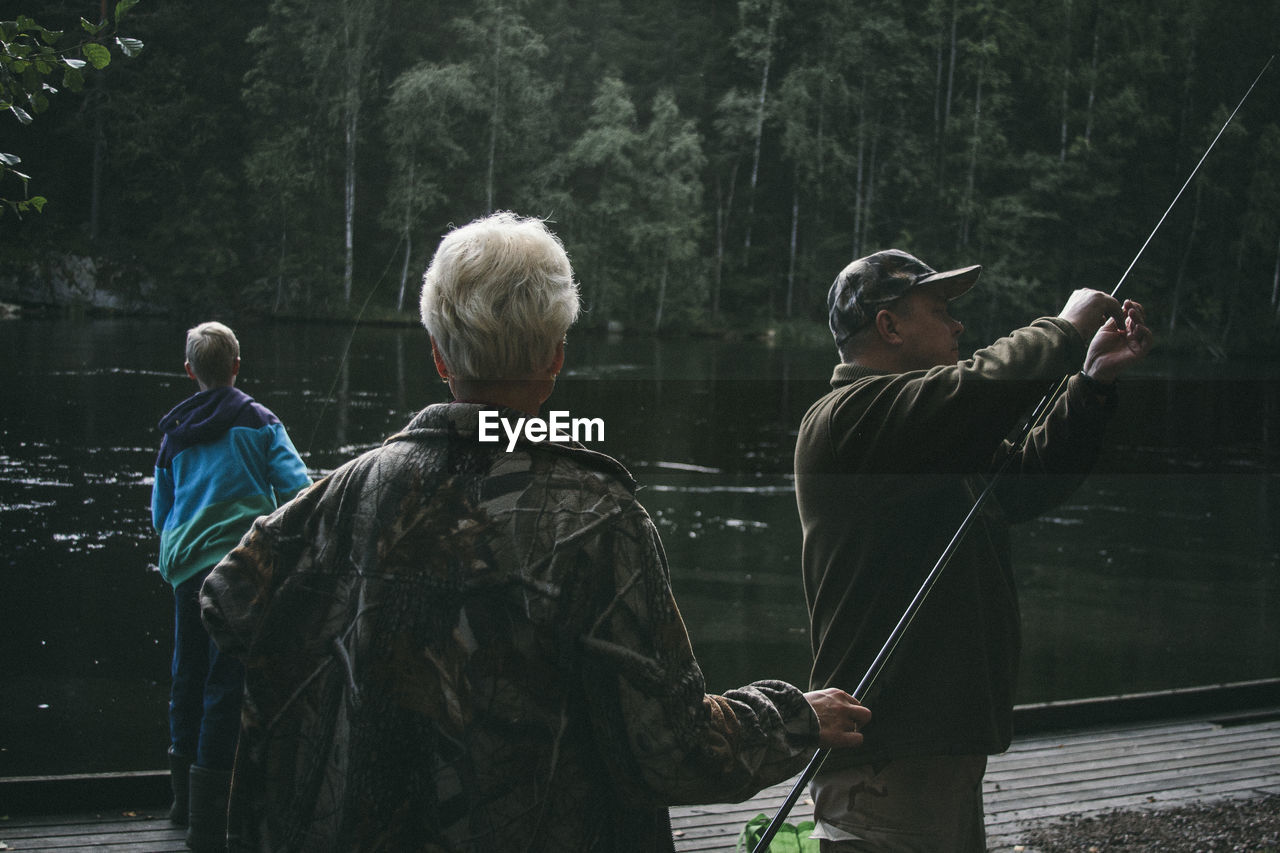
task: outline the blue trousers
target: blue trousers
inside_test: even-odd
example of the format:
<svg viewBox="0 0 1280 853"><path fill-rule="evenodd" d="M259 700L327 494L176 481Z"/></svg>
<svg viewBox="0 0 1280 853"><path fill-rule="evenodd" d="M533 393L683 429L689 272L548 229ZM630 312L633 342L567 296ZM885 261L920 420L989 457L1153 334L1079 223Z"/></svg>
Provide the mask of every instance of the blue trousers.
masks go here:
<svg viewBox="0 0 1280 853"><path fill-rule="evenodd" d="M174 587L175 612L173 660L169 713L172 754L192 760L197 766L220 770L231 770L238 740L244 679L244 666L233 657L221 654L200 620L199 591L209 569Z"/></svg>

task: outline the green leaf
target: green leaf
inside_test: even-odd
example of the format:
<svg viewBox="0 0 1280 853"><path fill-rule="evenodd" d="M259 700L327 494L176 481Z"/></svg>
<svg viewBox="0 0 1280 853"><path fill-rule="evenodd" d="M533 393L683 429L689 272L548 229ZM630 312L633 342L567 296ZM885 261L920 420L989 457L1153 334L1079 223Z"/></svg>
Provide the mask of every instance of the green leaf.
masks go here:
<svg viewBox="0 0 1280 853"><path fill-rule="evenodd" d="M46 197L40 196L36 196L29 199L29 204L36 209L37 212L42 212L44 207L47 203Z"/></svg>
<svg viewBox="0 0 1280 853"><path fill-rule="evenodd" d="M80 62L80 65L70 65L64 70L63 81L64 85L72 91L80 91L83 85L83 75L79 69L85 64Z"/></svg>
<svg viewBox="0 0 1280 853"><path fill-rule="evenodd" d="M94 68L100 70L110 65L111 57L109 50L105 47L99 44L94 43L84 44L82 49L85 55Z"/></svg>
<svg viewBox="0 0 1280 853"><path fill-rule="evenodd" d="M25 62L21 75L23 87L29 93L39 90L41 79L41 75L33 64Z"/></svg>
<svg viewBox="0 0 1280 853"><path fill-rule="evenodd" d="M121 18L131 9L136 5L139 0L121 0L116 5L114 14L115 20L118 24Z"/></svg>
<svg viewBox="0 0 1280 853"><path fill-rule="evenodd" d="M131 58L135 57L142 51L144 46L143 42L135 38L122 37L118 37L116 41L125 56Z"/></svg>
<svg viewBox="0 0 1280 853"><path fill-rule="evenodd" d="M819 841L810 837L815 825L813 821L804 821L797 825L783 823L770 843L769 853L818 853L820 846ZM765 832L771 820L768 815L761 813L750 820L744 827L738 839L737 850L753 850Z"/></svg>

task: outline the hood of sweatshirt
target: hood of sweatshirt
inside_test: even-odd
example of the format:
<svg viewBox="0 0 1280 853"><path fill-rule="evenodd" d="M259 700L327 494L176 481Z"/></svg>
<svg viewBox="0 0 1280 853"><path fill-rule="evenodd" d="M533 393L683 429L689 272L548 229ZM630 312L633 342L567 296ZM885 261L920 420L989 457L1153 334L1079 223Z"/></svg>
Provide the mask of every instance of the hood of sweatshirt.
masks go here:
<svg viewBox="0 0 1280 853"><path fill-rule="evenodd" d="M253 404L253 398L233 386L223 386L202 391L188 398L170 411L160 420L159 425L169 444L182 447L205 442L217 438L235 424L243 409Z"/></svg>

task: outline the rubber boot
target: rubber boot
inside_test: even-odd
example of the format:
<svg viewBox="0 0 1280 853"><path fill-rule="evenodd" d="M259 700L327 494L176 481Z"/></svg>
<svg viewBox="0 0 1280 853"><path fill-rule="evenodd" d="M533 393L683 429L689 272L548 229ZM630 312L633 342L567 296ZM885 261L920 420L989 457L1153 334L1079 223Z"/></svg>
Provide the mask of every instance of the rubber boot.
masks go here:
<svg viewBox="0 0 1280 853"><path fill-rule="evenodd" d="M189 784L189 776L191 760L175 753L172 746L168 752L169 767L171 776L171 788L173 795L173 801L168 814L169 821L175 825L186 826L188 822Z"/></svg>
<svg viewBox="0 0 1280 853"><path fill-rule="evenodd" d="M227 819L231 772L209 769L192 764L189 771L189 795L188 828L186 835L186 846L197 853L224 853L227 848Z"/></svg>

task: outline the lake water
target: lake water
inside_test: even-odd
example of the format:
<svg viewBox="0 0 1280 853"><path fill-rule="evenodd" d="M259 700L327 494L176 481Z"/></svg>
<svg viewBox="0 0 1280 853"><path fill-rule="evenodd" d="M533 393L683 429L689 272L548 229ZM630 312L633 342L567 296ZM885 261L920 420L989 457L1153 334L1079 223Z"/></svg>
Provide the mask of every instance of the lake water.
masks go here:
<svg viewBox="0 0 1280 853"><path fill-rule="evenodd" d="M0 634L0 776L149 769L163 767L172 612L170 589L150 566L157 559L148 503L159 416L194 390L182 371L183 325L161 320L27 320L0 323L0 400L0 599L4 629ZM1203 365L1152 359L1145 376L1127 380L1110 443L1098 470L1067 504L1016 531L1015 557L1022 593L1025 645L1020 702L1066 699L1280 676L1280 365ZM621 459L642 483L641 499L659 525L671 564L675 591L711 689L721 691L764 676L807 682L809 639L798 570L799 538L790 471L796 426L808 405L828 388L832 351L749 342L594 337L571 332L566 367L549 407L605 421L605 441L592 445ZM244 354L240 386L279 414L315 476L328 471L402 426L420 407L446 399L447 389L435 378L422 329L275 324L237 326Z"/></svg>

